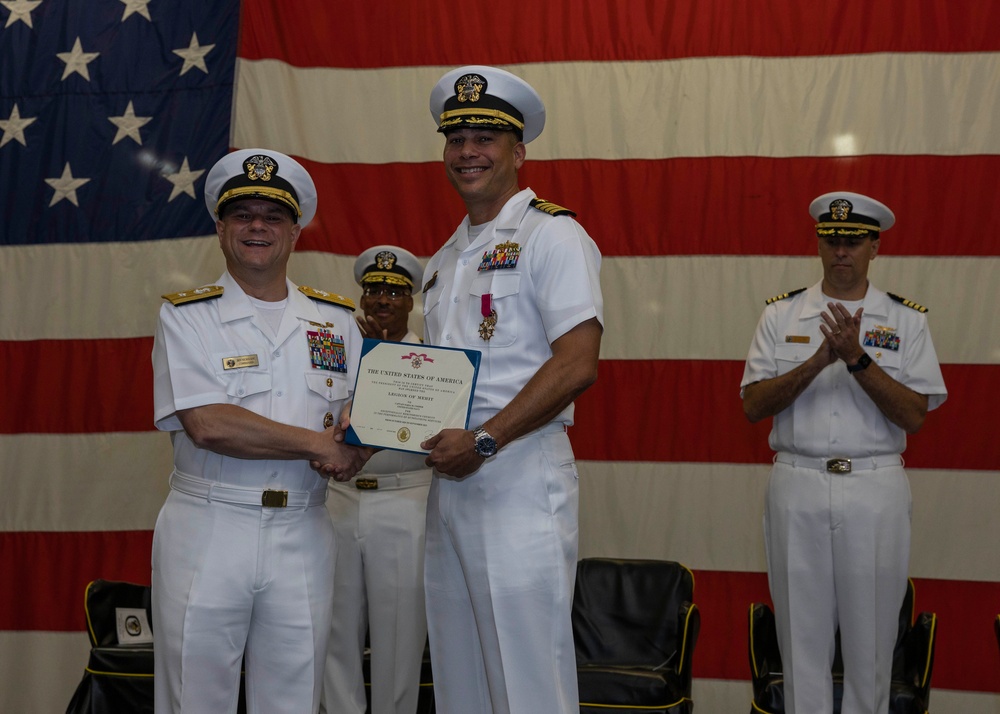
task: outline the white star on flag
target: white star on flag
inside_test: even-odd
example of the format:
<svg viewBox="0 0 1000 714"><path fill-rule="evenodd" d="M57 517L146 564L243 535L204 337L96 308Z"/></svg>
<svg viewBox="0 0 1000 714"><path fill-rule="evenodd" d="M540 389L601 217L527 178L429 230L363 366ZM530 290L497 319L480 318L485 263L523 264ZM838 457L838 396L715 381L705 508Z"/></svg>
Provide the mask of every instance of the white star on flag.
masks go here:
<svg viewBox="0 0 1000 714"><path fill-rule="evenodd" d="M186 72L195 67L208 74L208 70L203 58L216 46L213 44L201 46L198 41L197 34L192 32L192 37L188 48L184 49L174 49L173 52L185 60L179 75L184 75Z"/></svg>
<svg viewBox="0 0 1000 714"><path fill-rule="evenodd" d="M168 199L168 203L183 192L193 198L196 198L194 183L205 171L201 170L191 171L189 168L188 157L184 157L181 168L178 172L171 174L164 174L164 177L173 184L173 188Z"/></svg>
<svg viewBox="0 0 1000 714"><path fill-rule="evenodd" d="M32 23L31 12L41 4L41 0L0 0L0 3L11 12L4 27L8 27L18 20L24 22L29 28L33 28Z"/></svg>
<svg viewBox="0 0 1000 714"><path fill-rule="evenodd" d="M108 120L117 126L118 130L112 144L116 144L121 140L127 137L133 139L137 144L141 145L142 141L139 129L153 119L150 117L142 117L134 115L133 102L129 101L124 114L120 116L114 116L108 117Z"/></svg>
<svg viewBox="0 0 1000 714"><path fill-rule="evenodd" d="M65 165L62 176L57 179L53 178L44 179L46 183L56 190L49 205L51 207L62 199L66 199L79 208L78 200L76 194L76 189L82 186L92 179L86 178L73 178L70 165L67 161Z"/></svg>
<svg viewBox="0 0 1000 714"><path fill-rule="evenodd" d="M147 6L151 0L119 0L126 6L121 19L123 23L131 14L140 14L148 20L152 21L149 11Z"/></svg>
<svg viewBox="0 0 1000 714"><path fill-rule="evenodd" d="M24 129L31 124L36 121L36 118L21 118L17 104L15 102L11 114L7 120L0 120L0 127L3 131L2 139L0 137L0 147L2 147L11 140L16 140L25 147L26 143L24 133Z"/></svg>
<svg viewBox="0 0 1000 714"><path fill-rule="evenodd" d="M64 80L74 72L78 73L89 82L90 78L87 64L98 57L100 53L94 52L83 52L81 41L78 36L75 41L71 52L63 52L57 53L57 57L66 63L61 79Z"/></svg>

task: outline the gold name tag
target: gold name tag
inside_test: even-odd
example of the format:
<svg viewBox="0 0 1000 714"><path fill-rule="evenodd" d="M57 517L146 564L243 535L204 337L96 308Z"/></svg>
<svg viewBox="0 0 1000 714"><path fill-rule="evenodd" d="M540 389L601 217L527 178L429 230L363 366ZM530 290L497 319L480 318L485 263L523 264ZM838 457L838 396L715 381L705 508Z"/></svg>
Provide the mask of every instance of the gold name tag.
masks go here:
<svg viewBox="0 0 1000 714"><path fill-rule="evenodd" d="M242 368L259 366L259 361L258 357L255 353L254 355L249 355L229 357L223 359L223 366L224 370L228 370Z"/></svg>
<svg viewBox="0 0 1000 714"><path fill-rule="evenodd" d="M808 336L786 335L785 340L786 343L797 343L808 344L810 341L810 337Z"/></svg>

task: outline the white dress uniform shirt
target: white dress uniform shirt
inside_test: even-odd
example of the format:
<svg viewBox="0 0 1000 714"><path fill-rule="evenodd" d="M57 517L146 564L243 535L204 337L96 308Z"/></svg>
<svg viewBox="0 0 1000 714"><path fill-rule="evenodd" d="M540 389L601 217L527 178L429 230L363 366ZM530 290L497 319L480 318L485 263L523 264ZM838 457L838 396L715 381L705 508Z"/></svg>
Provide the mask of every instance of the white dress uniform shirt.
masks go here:
<svg viewBox="0 0 1000 714"><path fill-rule="evenodd" d="M570 611L577 558L578 502L577 471L565 427L572 424L572 404L547 425L507 445L472 475L458 481L439 474L433 480L428 504L425 583L436 701L440 714L566 713L579 711ZM424 311L426 335L430 344L480 350L482 357L469 427L483 423L510 402L552 354L550 344L580 323L595 317L603 324L603 305L599 282L600 252L581 226L568 216L555 217L530 206L534 193L526 189L513 196L494 219L470 240L468 216L428 264L425 273ZM495 331L488 341L479 332L488 308L496 311ZM519 251L514 265L509 257Z"/></svg>
<svg viewBox="0 0 1000 714"><path fill-rule="evenodd" d="M328 412L335 419L353 390L362 338L349 309L307 298L289 281L284 310L275 332L228 272L217 283L225 289L221 297L162 307L153 347L155 423L158 429L171 432L174 449L172 488L157 520L152 554L157 712L235 712L241 661L246 652L247 704L250 712L297 712L317 710L330 625L335 551L333 530L325 507L326 482L304 461L232 458L198 447L182 429L177 411L214 404L234 404L278 422L321 431ZM317 368L309 335L327 339L327 369ZM264 490L288 491L288 507L261 507ZM330 348L340 338L344 346Z"/></svg>
<svg viewBox="0 0 1000 714"><path fill-rule="evenodd" d="M773 450L819 457L839 455L856 456L903 453L906 442L905 432L887 419L840 362L825 369L787 409L775 415L769 443ZM872 360L896 381L929 398L928 410L936 409L946 398L946 391L925 314L901 304L870 284L865 299L857 304L864 308L860 332L863 341L868 333L894 334L899 339L895 349L888 346L862 345ZM764 310L751 345L741 386L787 373L811 357L823 342L820 315L832 300L823 296L820 282L801 294L774 302Z"/></svg>

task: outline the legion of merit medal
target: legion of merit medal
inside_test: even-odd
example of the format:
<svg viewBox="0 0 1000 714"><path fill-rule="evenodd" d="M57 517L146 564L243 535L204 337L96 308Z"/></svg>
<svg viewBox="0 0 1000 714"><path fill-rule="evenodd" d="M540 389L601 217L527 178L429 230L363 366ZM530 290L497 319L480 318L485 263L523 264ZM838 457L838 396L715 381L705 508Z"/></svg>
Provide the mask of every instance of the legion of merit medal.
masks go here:
<svg viewBox="0 0 1000 714"><path fill-rule="evenodd" d="M479 335L485 341L489 341L494 334L498 316L496 311L492 306L492 294L483 294L481 300L481 314L485 317L479 327Z"/></svg>

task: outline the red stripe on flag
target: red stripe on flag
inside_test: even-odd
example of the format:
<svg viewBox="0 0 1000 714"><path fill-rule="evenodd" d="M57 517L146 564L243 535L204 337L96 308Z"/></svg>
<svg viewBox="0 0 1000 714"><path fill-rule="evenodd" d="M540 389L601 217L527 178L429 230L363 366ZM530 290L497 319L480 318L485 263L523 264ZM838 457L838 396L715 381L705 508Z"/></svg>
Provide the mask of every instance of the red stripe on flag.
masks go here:
<svg viewBox="0 0 1000 714"><path fill-rule="evenodd" d="M1000 256L1000 242L983 239L982 225L1000 225L1000 201L996 201L995 177L1000 174L1000 155L982 156L875 156L840 158L789 158L727 157L608 161L582 160L527 161L521 171L521 186L531 186L539 196L576 211L579 220L606 256L706 255L816 255L814 224L807 207L823 187L844 187L879 198L893 208L898 223L883 239L882 254L893 256ZM417 164L326 164L300 159L314 178L319 192L319 213L303 234L296 249L355 255L390 238L418 255L433 255L463 218L466 210L447 182L441 162Z"/></svg>
<svg viewBox="0 0 1000 714"><path fill-rule="evenodd" d="M99 578L149 584L151 572L150 560L153 531L88 531L84 532L0 532L0 560L4 565L5 576L0 583L0 630L85 631L84 594L87 583Z"/></svg>
<svg viewBox="0 0 1000 714"><path fill-rule="evenodd" d="M743 414L739 388L745 364L734 361L682 360L601 360L597 383L577 400L576 424L570 431L577 457L582 460L608 461L770 463L773 453L767 445L771 419L750 425ZM908 438L906 464L913 468L994 470L1000 462L1000 441L992 435L994 420L992 401L981 397L985 394L1000 394L1000 365L943 365L942 369L950 396L943 406L929 414L921 432ZM958 448L972 444L976 448Z"/></svg>
<svg viewBox="0 0 1000 714"><path fill-rule="evenodd" d="M4 365L0 380L0 393L5 394L5 403L19 408L0 410L0 433L82 433L148 431L153 428L151 337L129 339L5 341L0 341L0 364Z"/></svg>
<svg viewBox="0 0 1000 714"><path fill-rule="evenodd" d="M971 0L952 0L948 3L893 0L772 0L766 3L734 3L729 0L637 0L565 3L536 0L527 14L500 3L466 3L459 6L436 0L410 0L405 3L332 3L327 0L299 0L293 7L268 0L243 0L239 56L249 59L276 58L301 67L325 66L346 68L579 61L644 61L690 57L735 56L809 56L885 52L967 52L1000 50L996 29L1000 22L1000 6Z"/></svg>
<svg viewBox="0 0 1000 714"><path fill-rule="evenodd" d="M997 653L992 622L1000 608L1000 583L967 581L914 579L916 613L932 612L938 615L937 639L932 680L932 687L968 691L1000 692L1000 680L996 677ZM750 678L748 646L748 613L751 602L764 602L771 605L765 573L699 571L695 572L696 585L694 599L701 612L701 633L695 649L693 667L694 676L700 678L745 680Z"/></svg>
<svg viewBox="0 0 1000 714"><path fill-rule="evenodd" d="M97 578L149 584L152 531L87 532L0 532L0 556L7 572L19 574L0 583L0 630L57 631L84 631L86 627L82 600L86 584ZM1000 605L1000 584L965 581L916 580L917 611L937 612L940 621L933 682L935 687L979 691L1000 691L995 675L996 655L991 623ZM751 602L769 602L766 574L697 570L695 600L701 613L701 631L694 655L694 675L701 678L748 680L747 611Z"/></svg>
<svg viewBox="0 0 1000 714"><path fill-rule="evenodd" d="M598 382L578 399L573 437L579 459L597 461L634 461L768 463L773 455L766 443L771 420L749 425L744 416L738 392L743 370L743 362L711 360L601 360ZM114 340L37 341L0 342L0 363L11 366L0 375L0 388L19 409L0 411L0 433L53 433L152 432L152 374L150 360L152 337ZM951 396L939 410L930 413L921 434L910 437L905 459L910 467L993 470L1000 461L1000 441L992 437L990 403L979 395L1000 392L1000 365L944 365L942 369ZM975 444L977 448L955 448L963 444ZM58 383L49 376L60 374Z"/></svg>

